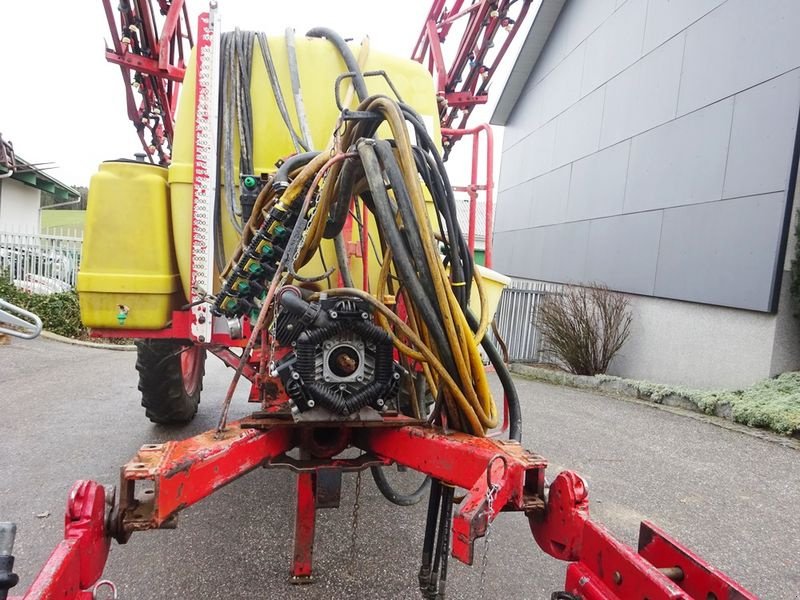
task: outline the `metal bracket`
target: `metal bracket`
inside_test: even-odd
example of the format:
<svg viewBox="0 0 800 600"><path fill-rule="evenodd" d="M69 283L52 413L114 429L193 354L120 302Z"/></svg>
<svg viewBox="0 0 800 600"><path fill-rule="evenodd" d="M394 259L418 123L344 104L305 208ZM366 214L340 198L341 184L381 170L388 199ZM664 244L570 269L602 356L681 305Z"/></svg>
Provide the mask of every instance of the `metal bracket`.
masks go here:
<svg viewBox="0 0 800 600"><path fill-rule="evenodd" d="M343 105L341 97L341 82L346 79L351 79L359 75L353 71L339 74L334 83L334 88L336 104L340 112L344 113L347 112L353 118L365 118L364 116L356 117L351 115L369 115L370 118L375 118L374 113L363 111L350 111ZM369 77L382 77L394 94L398 102L403 103L401 96L388 75L384 70L365 71L360 75L366 79Z"/></svg>
<svg viewBox="0 0 800 600"><path fill-rule="evenodd" d="M0 327L0 334L4 334L24 339L32 339L36 337L41 333L43 325L41 319L33 313L0 299L0 324L9 325L15 329L11 329L4 327Z"/></svg>

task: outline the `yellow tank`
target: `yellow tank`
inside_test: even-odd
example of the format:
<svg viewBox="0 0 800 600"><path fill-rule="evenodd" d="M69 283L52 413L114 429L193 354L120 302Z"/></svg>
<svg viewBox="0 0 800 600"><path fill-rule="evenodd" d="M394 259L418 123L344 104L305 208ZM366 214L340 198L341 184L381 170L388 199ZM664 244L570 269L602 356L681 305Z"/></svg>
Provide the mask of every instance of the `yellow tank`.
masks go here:
<svg viewBox="0 0 800 600"><path fill-rule="evenodd" d="M189 64L180 99L169 179L176 255L185 295L189 295L190 270L195 70L194 53ZM303 100L314 147L321 151L328 144L340 113L335 100L334 85L337 77L348 70L334 45L327 40L301 37L296 40L296 50ZM254 165L256 174L276 171L275 162L296 152L275 100L261 53L256 41L253 54L251 93L253 109ZM435 90L430 74L421 64L370 50L363 71L385 70L403 99L423 117L433 140L440 140L438 113ZM295 130L299 131L293 99L285 39L279 36L268 38L270 51ZM225 255L230 258L240 239L223 208L221 214ZM388 84L380 77L366 77L369 94L394 95ZM316 275L326 271L318 255L299 272L303 275ZM329 268L336 264L333 244L326 240L322 248L325 264ZM370 247L369 277L374 290L380 268ZM361 282L361 259L354 259L352 265L354 280ZM238 160L235 160L234 182L239 182ZM354 43L351 48L357 57L360 51L360 44ZM371 229L373 238L377 241L377 230L373 222ZM342 97L347 87L346 79L341 85ZM352 240L359 240L354 227ZM355 108L358 102L354 99L349 108ZM334 285L338 276L334 273L331 280ZM233 155L238 156L238 144Z"/></svg>
<svg viewBox="0 0 800 600"><path fill-rule="evenodd" d="M143 163L105 162L91 181L83 262L78 284L83 322L93 328L158 329L167 326L172 310L181 306L190 295L190 273L195 84L195 59L192 53L180 97L171 164L169 170ZM335 46L324 39L298 38L295 43L304 104L314 148L320 151L328 145L340 114L336 103L334 87L337 77L348 70ZM276 103L257 41L254 48L251 87L254 140L253 159L255 175L274 172L278 161L292 154L295 150ZM384 70L402 98L420 114L433 140L441 140L435 89L429 72L419 63L370 50L363 71ZM298 132L285 39L275 36L267 40L290 116ZM319 253L299 273L306 276L319 275L337 263L332 241L325 239ZM381 259L375 254L378 234L374 218L368 214L370 234L376 244L367 243L368 291L376 292ZM227 215L224 188L218 209L223 232L223 245L226 262L236 249L240 239ZM385 80L380 77L365 78L369 94L395 95ZM363 287L363 259L353 256L350 267L356 286ZM354 223L350 237L351 247L360 246L359 226ZM238 205L238 160L234 160L235 197ZM494 312L499 291L492 290L490 308ZM334 271L326 285L337 286L338 273ZM350 44L356 57L362 51L359 43ZM434 228L437 223L431 202L428 208ZM219 292L220 282L215 276L213 293ZM220 165L220 182L225 181L224 165ZM340 86L343 97L348 86L347 79ZM378 133L389 137L386 124ZM238 135L233 156L239 156ZM501 290L504 285L498 281L495 286ZM350 109L358 104L354 97Z"/></svg>
<svg viewBox="0 0 800 600"><path fill-rule="evenodd" d="M173 311L185 302L174 254L166 168L130 161L113 161L102 163L90 183L81 265L77 283L82 321L87 327L121 329L159 329L166 326Z"/></svg>

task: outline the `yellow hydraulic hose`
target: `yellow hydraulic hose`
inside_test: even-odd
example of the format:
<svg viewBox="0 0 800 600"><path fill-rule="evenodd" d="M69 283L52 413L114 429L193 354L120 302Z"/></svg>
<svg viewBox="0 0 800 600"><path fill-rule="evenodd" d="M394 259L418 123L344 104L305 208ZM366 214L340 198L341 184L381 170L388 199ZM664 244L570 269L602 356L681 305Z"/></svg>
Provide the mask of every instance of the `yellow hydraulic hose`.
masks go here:
<svg viewBox="0 0 800 600"><path fill-rule="evenodd" d="M434 235L426 210L419 179L416 174L416 167L411 150L410 141L403 117L396 103L385 97L375 97L368 105L367 110L377 110L385 116L395 140L399 162L420 229L423 248L432 274L435 294L440 307L445 331L459 376L465 384L474 381L475 387L465 385L465 391L473 415L464 415L477 417L485 428L489 429L498 426L497 411L491 395L476 345L464 344L465 337L472 339L472 333L460 308L453 310L453 305L458 305L452 290L447 283L447 276L438 252L433 243Z"/></svg>

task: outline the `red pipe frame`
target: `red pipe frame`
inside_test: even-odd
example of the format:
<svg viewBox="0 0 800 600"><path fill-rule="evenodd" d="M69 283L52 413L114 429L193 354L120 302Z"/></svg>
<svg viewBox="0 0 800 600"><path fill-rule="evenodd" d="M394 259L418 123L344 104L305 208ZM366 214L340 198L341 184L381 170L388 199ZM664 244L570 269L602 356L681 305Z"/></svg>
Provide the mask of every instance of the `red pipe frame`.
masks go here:
<svg viewBox="0 0 800 600"><path fill-rule="evenodd" d="M478 191L485 191L485 233L484 266L491 269L493 257L493 242L492 237L493 229L494 189L493 181L494 171L494 145L493 130L489 124L481 124L475 127L467 129L442 129L442 135L453 140L457 140L465 136L473 136L471 168L471 181L469 186L454 186L453 190L465 192L469 195L470 200L468 234L468 245L470 252L474 255L476 229L476 214ZM486 136L486 172L484 184L478 184L479 142L479 137L482 132Z"/></svg>
<svg viewBox="0 0 800 600"><path fill-rule="evenodd" d="M433 76L440 101L440 120L443 129L452 128L458 119L458 128L464 128L473 109L477 105L486 103L488 99L488 87L491 79L526 17L532 0L472 0L468 7L461 10L466 0L454 0L452 6L448 7L448 0L434 0L412 54L412 59L426 66ZM453 60L447 65L441 48L454 25L459 19L467 21ZM508 32L492 60L488 60L490 51L497 46L495 39L501 26ZM445 147L451 146L458 138L442 133ZM508 13L516 1L519 7L516 18L512 18Z"/></svg>
<svg viewBox="0 0 800 600"><path fill-rule="evenodd" d="M445 433L435 428L414 426L352 430L352 443L371 454L357 459L290 459L284 454L303 441L297 426L279 426L264 430L246 428L240 423L231 423L223 433L212 431L181 441L144 446L121 470L120 502L106 519L104 487L92 482L80 482L73 488L67 510L65 536L26 595L25 600L56 597L66 600L89 600L108 556L110 535L124 543L133 531L173 527L175 514L259 466L288 466L298 471L295 543L291 572L295 583L311 580L316 501L316 472L323 467L357 471L371 464L403 464L449 484L469 489L453 520L452 555L471 565L475 540L485 534L490 523L500 511L523 511L528 517L534 538L544 551L561 560L571 561L566 575L566 590L586 600L616 600L646 597L650 600L756 600L751 594L648 523L642 523L638 553L613 538L601 526L589 520L587 490L581 477L569 471L562 472L552 482L545 505L545 459L523 449L517 442L479 438L461 433ZM496 491L494 512L488 512L487 490ZM676 582L666 576L677 569L681 570Z"/></svg>

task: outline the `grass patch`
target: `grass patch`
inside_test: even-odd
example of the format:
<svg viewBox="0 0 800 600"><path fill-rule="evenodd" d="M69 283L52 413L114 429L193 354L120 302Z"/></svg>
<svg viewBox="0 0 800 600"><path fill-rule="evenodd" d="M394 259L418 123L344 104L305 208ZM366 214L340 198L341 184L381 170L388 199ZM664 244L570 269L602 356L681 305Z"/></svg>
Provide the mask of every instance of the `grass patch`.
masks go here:
<svg viewBox="0 0 800 600"><path fill-rule="evenodd" d="M686 398L707 414L723 414L727 412L734 421L745 425L769 429L782 434L793 435L800 433L800 372L788 372L777 377L763 380L747 388L738 390L698 390L634 380L622 380L635 389L639 397L658 402L671 395ZM619 379L608 376L597 377L606 380Z"/></svg>

